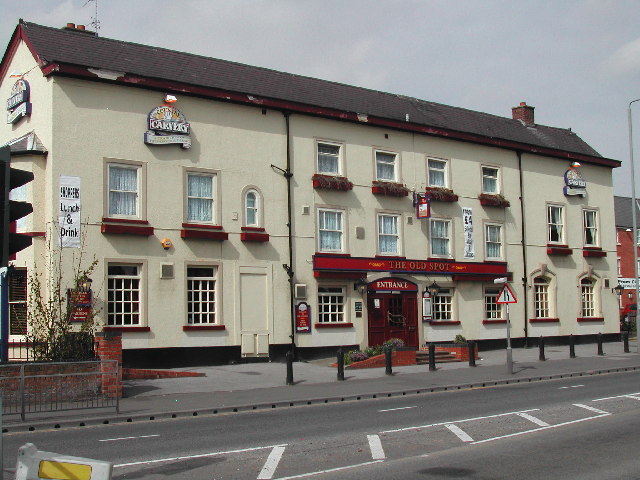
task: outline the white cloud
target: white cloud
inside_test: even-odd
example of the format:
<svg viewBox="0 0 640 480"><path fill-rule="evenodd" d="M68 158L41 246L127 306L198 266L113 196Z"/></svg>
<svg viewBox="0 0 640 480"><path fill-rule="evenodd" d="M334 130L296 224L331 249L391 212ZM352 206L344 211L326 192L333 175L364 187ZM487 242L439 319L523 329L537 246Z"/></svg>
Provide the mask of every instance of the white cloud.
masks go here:
<svg viewBox="0 0 640 480"><path fill-rule="evenodd" d="M617 49L605 62L605 66L612 74L622 75L636 72L640 72L640 37L635 40L627 43Z"/></svg>

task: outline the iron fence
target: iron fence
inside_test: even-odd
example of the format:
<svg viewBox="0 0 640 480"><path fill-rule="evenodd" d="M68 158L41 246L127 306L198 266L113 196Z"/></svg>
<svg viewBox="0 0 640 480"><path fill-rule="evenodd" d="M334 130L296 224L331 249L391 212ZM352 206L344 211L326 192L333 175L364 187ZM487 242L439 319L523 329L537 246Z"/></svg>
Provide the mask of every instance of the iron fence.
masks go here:
<svg viewBox="0 0 640 480"><path fill-rule="evenodd" d="M69 332L52 343L44 342L36 342L28 340L13 340L8 343L8 361L23 361L34 362L47 360L64 361L79 361L96 360L93 335L82 332Z"/></svg>
<svg viewBox="0 0 640 480"><path fill-rule="evenodd" d="M121 379L117 360L105 360L103 361L30 363L12 363L0 365L0 394L2 398L3 415L19 415L24 422L27 414L57 411L98 408L114 408L119 414L119 398L121 394Z"/></svg>

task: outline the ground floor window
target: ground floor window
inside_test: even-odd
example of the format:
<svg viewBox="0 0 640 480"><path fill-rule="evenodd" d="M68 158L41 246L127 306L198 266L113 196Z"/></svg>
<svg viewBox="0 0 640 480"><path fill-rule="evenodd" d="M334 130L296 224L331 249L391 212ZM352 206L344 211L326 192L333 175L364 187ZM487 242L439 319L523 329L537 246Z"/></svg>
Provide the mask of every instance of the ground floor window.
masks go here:
<svg viewBox="0 0 640 480"><path fill-rule="evenodd" d="M550 318L549 281L543 277L536 277L534 280L534 312L535 318Z"/></svg>
<svg viewBox="0 0 640 480"><path fill-rule="evenodd" d="M596 311L595 292L593 279L585 278L581 282L581 317L596 317Z"/></svg>
<svg viewBox="0 0 640 480"><path fill-rule="evenodd" d="M484 301L485 319L490 320L496 320L503 319L503 304L496 303L498 297L501 291L501 288L489 287L485 289L484 296Z"/></svg>
<svg viewBox="0 0 640 480"><path fill-rule="evenodd" d="M187 302L188 324L216 324L216 267L210 266L189 266L187 269Z"/></svg>
<svg viewBox="0 0 640 480"><path fill-rule="evenodd" d="M107 311L107 324L110 326L139 326L141 323L141 265L131 264L108 264Z"/></svg>
<svg viewBox="0 0 640 480"><path fill-rule="evenodd" d="M345 321L345 287L318 287L318 323L337 323Z"/></svg>
<svg viewBox="0 0 640 480"><path fill-rule="evenodd" d="M9 301L9 335L27 335L27 270L23 268L11 269L8 279Z"/></svg>
<svg viewBox="0 0 640 480"><path fill-rule="evenodd" d="M433 321L453 321L453 289L449 288L441 288L439 292L432 300L432 317Z"/></svg>

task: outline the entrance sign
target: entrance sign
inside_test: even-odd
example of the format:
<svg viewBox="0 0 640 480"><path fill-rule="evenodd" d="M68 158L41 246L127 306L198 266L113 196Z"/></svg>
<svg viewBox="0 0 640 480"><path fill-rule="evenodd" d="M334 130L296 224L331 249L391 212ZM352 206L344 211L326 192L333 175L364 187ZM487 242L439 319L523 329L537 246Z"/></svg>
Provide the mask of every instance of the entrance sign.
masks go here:
<svg viewBox="0 0 640 480"><path fill-rule="evenodd" d="M80 211L81 213L81 200L80 177L60 175L60 178L58 223L59 233L59 244L61 248L80 248L81 222Z"/></svg>
<svg viewBox="0 0 640 480"><path fill-rule="evenodd" d="M496 301L497 304L504 304L517 303L515 296L509 286L505 283Z"/></svg>
<svg viewBox="0 0 640 480"><path fill-rule="evenodd" d="M376 292L385 291L410 292L415 292L419 289L415 283L406 280L394 278L384 278L372 282L369 284L368 289L370 291L378 291Z"/></svg>

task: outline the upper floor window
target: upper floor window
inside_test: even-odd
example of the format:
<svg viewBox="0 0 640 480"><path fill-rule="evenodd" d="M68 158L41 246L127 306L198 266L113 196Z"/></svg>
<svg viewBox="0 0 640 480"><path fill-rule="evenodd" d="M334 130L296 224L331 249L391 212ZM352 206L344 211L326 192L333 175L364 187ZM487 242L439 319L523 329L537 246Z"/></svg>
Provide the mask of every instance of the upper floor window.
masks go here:
<svg viewBox="0 0 640 480"><path fill-rule="evenodd" d="M556 205L547 205L548 243L565 243L564 230L564 207Z"/></svg>
<svg viewBox="0 0 640 480"><path fill-rule="evenodd" d="M450 239L451 237L451 220L431 219L430 224L431 252L431 256L445 257L449 257L451 253Z"/></svg>
<svg viewBox="0 0 640 480"><path fill-rule="evenodd" d="M245 216L244 218L246 227L262 227L261 210L261 198L257 190L253 189L250 189L245 192L244 200Z"/></svg>
<svg viewBox="0 0 640 480"><path fill-rule="evenodd" d="M139 199L140 185L140 173L141 167L137 165L108 164L108 215L122 217L140 217Z"/></svg>
<svg viewBox="0 0 640 480"><path fill-rule="evenodd" d="M343 221L343 216L344 212L340 210L318 209L318 247L320 252L342 252L344 248L343 243L343 234L344 230Z"/></svg>
<svg viewBox="0 0 640 480"><path fill-rule="evenodd" d="M640 229L637 229L636 232L636 244L639 245L640 245Z"/></svg>
<svg viewBox="0 0 640 480"><path fill-rule="evenodd" d="M490 167L482 166L482 193L489 194L500 194L499 177L499 169L494 167Z"/></svg>
<svg viewBox="0 0 640 480"><path fill-rule="evenodd" d="M583 212L584 244L586 246L592 246L590 247L598 246L598 225L597 210L589 209L584 209Z"/></svg>
<svg viewBox="0 0 640 480"><path fill-rule="evenodd" d="M485 224L485 238L486 258L491 259L501 259L503 254L502 226L498 224Z"/></svg>
<svg viewBox="0 0 640 480"><path fill-rule="evenodd" d="M334 175L336 176L341 175L341 145L319 142L317 144L317 173L328 175Z"/></svg>
<svg viewBox="0 0 640 480"><path fill-rule="evenodd" d="M435 187L447 187L447 162L443 160L429 158L427 162L428 166L428 186Z"/></svg>
<svg viewBox="0 0 640 480"><path fill-rule="evenodd" d="M187 172L187 221L199 223L215 223L214 207L215 174Z"/></svg>
<svg viewBox="0 0 640 480"><path fill-rule="evenodd" d="M379 253L383 255L400 255L400 216L392 214L378 214L378 245Z"/></svg>
<svg viewBox="0 0 640 480"><path fill-rule="evenodd" d="M389 181L396 182L398 177L397 167L397 154L393 153L375 151L376 171L376 180Z"/></svg>
<svg viewBox="0 0 640 480"><path fill-rule="evenodd" d="M189 325L216 324L216 267L212 266L187 266L187 321Z"/></svg>
<svg viewBox="0 0 640 480"><path fill-rule="evenodd" d="M107 269L107 324L110 326L140 326L142 321L142 309L141 274L142 266L138 264L108 264Z"/></svg>

